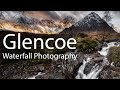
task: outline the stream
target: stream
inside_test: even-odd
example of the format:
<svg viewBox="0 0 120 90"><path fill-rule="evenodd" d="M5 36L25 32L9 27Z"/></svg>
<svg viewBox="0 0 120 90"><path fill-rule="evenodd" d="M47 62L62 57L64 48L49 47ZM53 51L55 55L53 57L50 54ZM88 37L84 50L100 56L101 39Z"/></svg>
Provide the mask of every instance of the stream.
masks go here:
<svg viewBox="0 0 120 90"><path fill-rule="evenodd" d="M110 48L116 46L120 46L120 42L109 42L111 43L107 43L107 45L103 47L102 47L101 51L98 51L98 53L104 57L102 62L100 64L96 63L93 67L92 65L92 68L88 74L85 74L84 70L85 70L87 64L91 61L92 61L92 59L91 55L85 55L85 60L83 60L83 63L79 68L77 72L77 74L75 78L76 79L99 79L98 74L99 76L99 74L102 70L105 65L109 65L110 64L108 60L107 59L107 55ZM46 74L44 73L39 72L38 74L28 78L26 79L36 79L37 75L38 76ZM112 66L112 63L111 64Z"/></svg>
<svg viewBox="0 0 120 90"><path fill-rule="evenodd" d="M88 62L89 64L89 62L93 59L89 56L86 57L86 60L83 60L83 63L80 67L78 71L78 73L76 77L74 78L79 79L98 79L98 76L101 71L105 65L109 64L108 60L107 59L107 55L110 48L114 46L120 46L120 42L111 42L106 44L108 45L106 46L104 46L101 51L98 51L99 54L103 56L104 56L104 58L102 64L95 64L95 66L93 66L90 72L89 74L88 72L87 76L84 72L85 68Z"/></svg>

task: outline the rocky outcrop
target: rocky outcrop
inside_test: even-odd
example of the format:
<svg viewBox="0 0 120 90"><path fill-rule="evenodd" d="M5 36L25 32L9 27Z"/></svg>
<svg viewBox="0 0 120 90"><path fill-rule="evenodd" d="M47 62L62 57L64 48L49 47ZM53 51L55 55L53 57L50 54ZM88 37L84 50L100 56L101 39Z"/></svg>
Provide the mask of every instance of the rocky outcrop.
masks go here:
<svg viewBox="0 0 120 90"><path fill-rule="evenodd" d="M77 55L77 59L75 60L70 60L70 59L65 61L65 59L62 63L62 66L63 72L66 77L66 78L73 79L76 74L76 73L78 69L82 63L84 59L84 55L82 53L75 51L77 52L73 53Z"/></svg>
<svg viewBox="0 0 120 90"><path fill-rule="evenodd" d="M75 75L82 62L83 62L84 56L82 53L75 52L73 53L78 55L78 56L76 60L69 60L71 59L67 60L59 60L52 63L52 67L49 67L50 70L45 72L45 74L44 75L40 75L35 78L38 79L74 79L75 77ZM68 53L70 53L69 51Z"/></svg>
<svg viewBox="0 0 120 90"><path fill-rule="evenodd" d="M99 77L101 79L120 79L120 68L117 67L117 68L113 66L109 66L111 65L104 67L102 71L100 72Z"/></svg>
<svg viewBox="0 0 120 90"><path fill-rule="evenodd" d="M90 60L87 64L86 62L86 68L85 66L84 72L86 75L90 73L93 68L96 64L101 66L103 61L103 59L104 57L98 53L94 53L94 54L91 55L91 53L89 57L91 58L91 62Z"/></svg>
<svg viewBox="0 0 120 90"><path fill-rule="evenodd" d="M74 74L78 71L77 70L82 62L84 58L84 55L81 53L77 52L73 52L73 53L78 55L77 59L75 60L61 60L53 61L49 63L42 64L37 61L37 62L29 60L25 60L15 61L11 62L13 61L7 63L7 62L5 63L1 63L0 68L0 79L25 79L35 77L35 79L72 79L74 78ZM67 52L70 53L72 52Z"/></svg>

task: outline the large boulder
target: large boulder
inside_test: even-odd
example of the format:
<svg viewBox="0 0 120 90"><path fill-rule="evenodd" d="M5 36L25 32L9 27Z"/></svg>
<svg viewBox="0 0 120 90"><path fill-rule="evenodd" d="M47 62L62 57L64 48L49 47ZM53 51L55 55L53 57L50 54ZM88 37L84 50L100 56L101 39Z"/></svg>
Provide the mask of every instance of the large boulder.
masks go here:
<svg viewBox="0 0 120 90"><path fill-rule="evenodd" d="M88 55L91 59L91 62L90 60L87 64L86 62L86 68L85 66L84 72L86 75L90 73L93 67L97 64L100 66L101 66L103 61L104 57L98 53L93 53L95 54L90 55L92 54Z"/></svg>
<svg viewBox="0 0 120 90"><path fill-rule="evenodd" d="M77 55L77 59L75 60L67 59L69 60L64 60L62 63L62 68L63 74L67 77L65 78L72 79L75 77L75 74L80 66L83 62L84 58L84 55L82 53L75 51L77 52L72 53ZM69 53L69 52L68 51L68 53Z"/></svg>

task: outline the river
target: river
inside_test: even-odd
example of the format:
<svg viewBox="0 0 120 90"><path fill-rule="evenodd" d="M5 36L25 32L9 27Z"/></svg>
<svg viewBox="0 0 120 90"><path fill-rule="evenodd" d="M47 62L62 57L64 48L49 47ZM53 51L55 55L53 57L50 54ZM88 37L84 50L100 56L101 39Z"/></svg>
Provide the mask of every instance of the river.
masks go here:
<svg viewBox="0 0 120 90"><path fill-rule="evenodd" d="M90 63L88 62L92 61L92 59L90 55L85 55L86 59L85 57L85 60L83 60L83 63L79 68L76 76L75 79L99 79L98 74L99 76L99 74L102 70L105 65L109 65L110 64L107 58L107 55L110 48L116 46L120 46L120 42L109 42L111 43L107 43L107 45L103 47L102 47L101 51L98 51L98 53L104 57L103 60L102 64L95 64L87 75L86 73L85 75L84 71L86 67L87 63ZM44 75L46 73L43 73L39 72L38 74L28 78L26 79L36 79L36 77L40 75ZM112 63L111 64L112 66Z"/></svg>
<svg viewBox="0 0 120 90"><path fill-rule="evenodd" d="M98 51L99 54L103 56L104 56L104 58L102 64L95 64L95 66L93 66L90 72L89 74L88 72L87 76L84 72L85 68L88 62L89 63L92 59L90 56L86 57L88 59L84 60L83 59L83 63L80 67L78 71L78 73L76 77L74 78L79 79L98 79L98 76L101 71L105 65L109 64L109 61L107 59L107 55L110 48L116 46L120 46L120 42L111 42L106 44L108 45L106 46L105 46L100 50L102 51Z"/></svg>

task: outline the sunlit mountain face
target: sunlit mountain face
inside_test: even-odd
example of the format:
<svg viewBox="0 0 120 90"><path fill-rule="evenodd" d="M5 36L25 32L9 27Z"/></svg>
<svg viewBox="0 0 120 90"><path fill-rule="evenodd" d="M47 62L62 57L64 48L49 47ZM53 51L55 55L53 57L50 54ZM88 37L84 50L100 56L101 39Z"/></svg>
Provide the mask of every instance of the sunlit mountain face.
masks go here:
<svg viewBox="0 0 120 90"><path fill-rule="evenodd" d="M73 17L70 17L66 16L65 18L61 18L57 16L53 16L52 13L50 16L50 12L36 11L1 11L0 16L0 28L4 30L8 30L24 32L40 33L43 34L52 34L57 33L61 31L66 28L70 27L72 24L70 20L69 19Z"/></svg>
<svg viewBox="0 0 120 90"><path fill-rule="evenodd" d="M93 12L97 13L102 19L104 16L104 12L106 11L0 11L0 28L4 30L9 30L14 31L35 33L46 34L53 34L58 33L62 31L66 28L72 27L71 26L79 21L88 15L89 13ZM114 26L114 30L120 33L120 12L118 11L110 11L110 14L112 18L110 22L109 21L110 25Z"/></svg>

